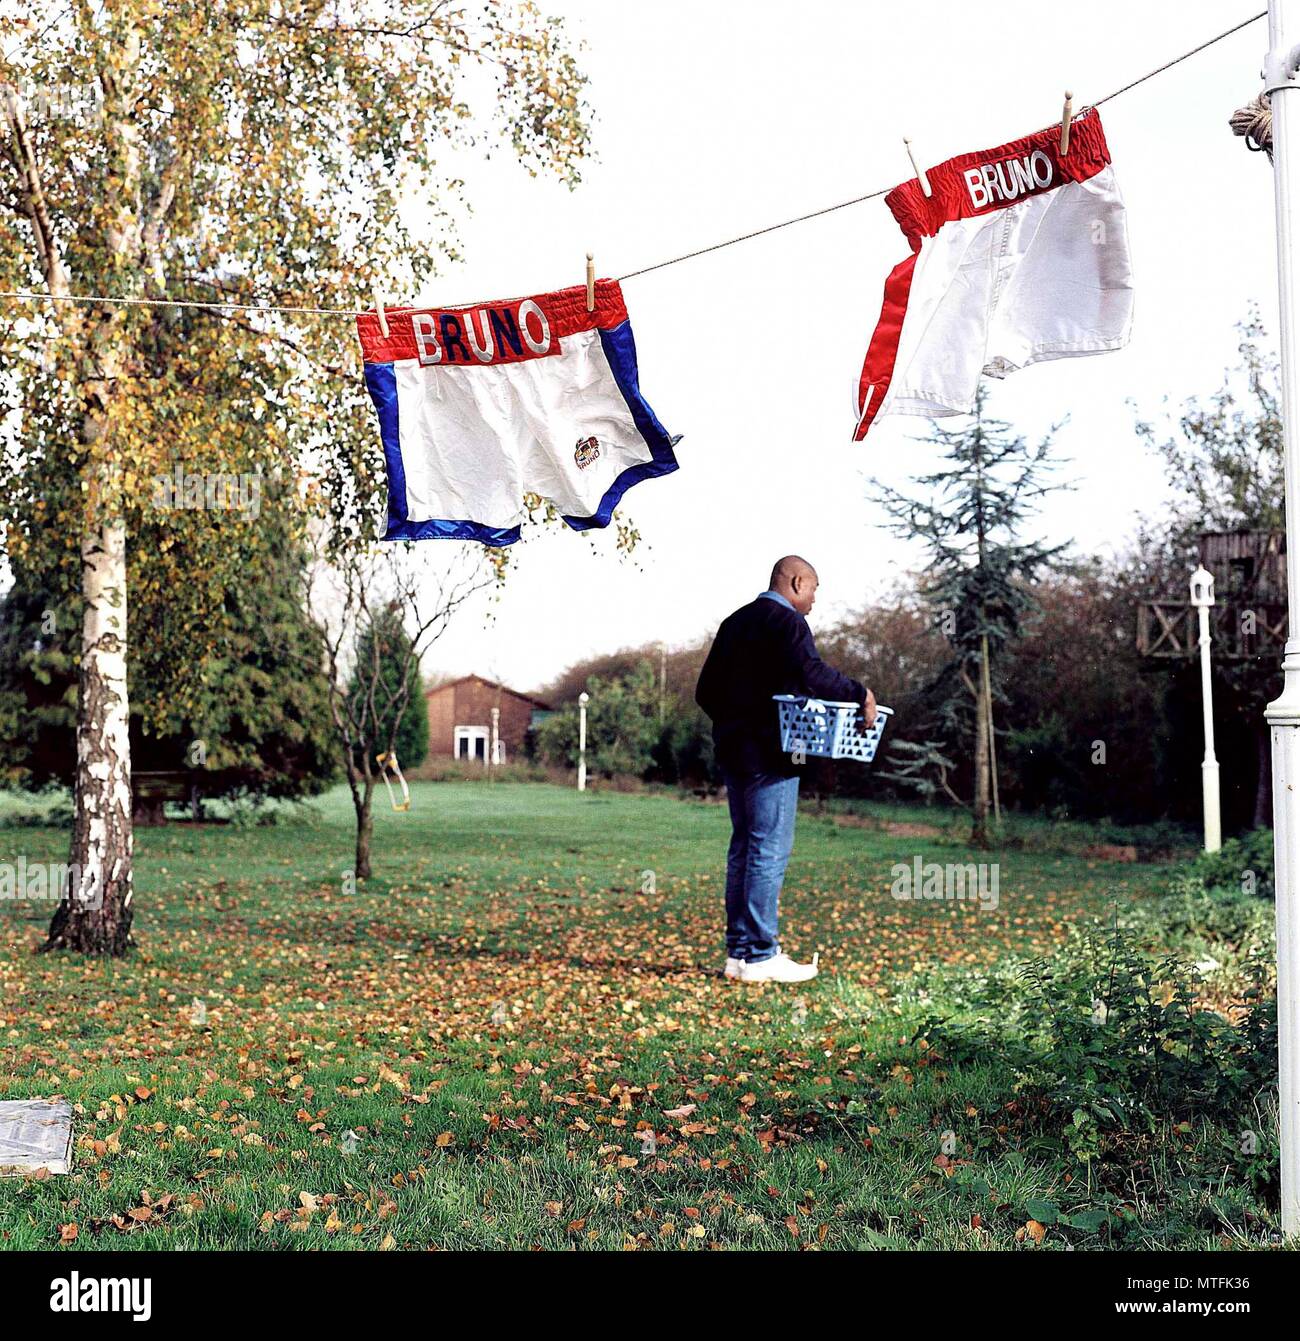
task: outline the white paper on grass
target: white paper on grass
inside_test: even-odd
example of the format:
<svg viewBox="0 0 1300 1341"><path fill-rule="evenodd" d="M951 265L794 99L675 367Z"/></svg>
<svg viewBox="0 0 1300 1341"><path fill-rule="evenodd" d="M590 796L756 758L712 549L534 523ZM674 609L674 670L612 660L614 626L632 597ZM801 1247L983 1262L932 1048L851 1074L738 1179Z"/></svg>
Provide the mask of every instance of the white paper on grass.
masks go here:
<svg viewBox="0 0 1300 1341"><path fill-rule="evenodd" d="M67 1174L71 1168L72 1114L70 1104L61 1100L0 1101L0 1176L18 1176L45 1170L52 1174Z"/></svg>

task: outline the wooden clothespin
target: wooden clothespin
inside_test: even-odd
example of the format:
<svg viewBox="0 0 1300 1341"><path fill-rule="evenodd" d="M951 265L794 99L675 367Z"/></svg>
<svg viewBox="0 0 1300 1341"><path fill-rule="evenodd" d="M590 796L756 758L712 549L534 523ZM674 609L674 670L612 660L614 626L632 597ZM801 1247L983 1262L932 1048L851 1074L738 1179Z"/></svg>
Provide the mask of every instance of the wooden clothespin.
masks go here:
<svg viewBox="0 0 1300 1341"><path fill-rule="evenodd" d="M931 188L925 173L919 166L913 152L910 138L904 136L904 142L912 168L925 197L931 197Z"/></svg>
<svg viewBox="0 0 1300 1341"><path fill-rule="evenodd" d="M390 332L385 307L384 295L382 286L377 280L373 286L372 293L382 336L388 339Z"/></svg>
<svg viewBox="0 0 1300 1341"><path fill-rule="evenodd" d="M595 286L596 280L593 253L589 251L586 254L586 310L592 313L595 309Z"/></svg>
<svg viewBox="0 0 1300 1341"><path fill-rule="evenodd" d="M1065 91L1059 146L1060 155L1064 156L1068 154L1070 143L1070 129L1073 112L1072 97L1071 91Z"/></svg>

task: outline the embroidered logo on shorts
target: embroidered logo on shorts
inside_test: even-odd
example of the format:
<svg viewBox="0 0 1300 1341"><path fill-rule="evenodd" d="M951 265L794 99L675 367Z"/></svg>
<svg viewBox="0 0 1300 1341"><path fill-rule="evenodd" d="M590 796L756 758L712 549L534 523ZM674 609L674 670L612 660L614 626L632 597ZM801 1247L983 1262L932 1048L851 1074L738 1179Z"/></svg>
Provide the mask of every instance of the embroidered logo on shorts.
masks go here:
<svg viewBox="0 0 1300 1341"><path fill-rule="evenodd" d="M595 462L600 456L600 446L597 438L593 436L578 441L575 447L574 456L576 464L580 469L584 469Z"/></svg>

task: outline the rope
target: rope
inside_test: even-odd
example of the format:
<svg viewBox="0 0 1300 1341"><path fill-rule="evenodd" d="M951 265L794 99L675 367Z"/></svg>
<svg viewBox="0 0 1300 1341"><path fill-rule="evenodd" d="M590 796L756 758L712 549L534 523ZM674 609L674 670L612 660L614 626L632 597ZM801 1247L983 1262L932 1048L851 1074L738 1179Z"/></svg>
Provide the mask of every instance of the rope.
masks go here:
<svg viewBox="0 0 1300 1341"><path fill-rule="evenodd" d="M353 309L263 304L207 302L164 299L118 298L84 295L53 295L31 291L0 291L0 299L25 301L76 302L268 313L282 313L354 317L362 314ZM886 195L892 187L885 187L848 200L814 210L632 271L618 277L619 282L638 277L772 233ZM1138 77L1094 102L1092 106L1099 107L1187 60L1266 16L1267 11L1261 11ZM1233 117L1234 129L1236 121L1247 109L1243 109Z"/></svg>
<svg viewBox="0 0 1300 1341"><path fill-rule="evenodd" d="M163 299L132 298L95 295L57 295L35 291L0 291L0 298L53 302L90 303L153 307L168 307L243 312L357 316L364 313L348 308L261 304L184 300L167 298Z"/></svg>
<svg viewBox="0 0 1300 1341"><path fill-rule="evenodd" d="M1255 152L1264 151L1272 161L1272 125L1271 104L1267 95L1260 93L1248 104L1234 112L1229 119L1229 124L1234 134L1244 138L1247 148Z"/></svg>
<svg viewBox="0 0 1300 1341"><path fill-rule="evenodd" d="M1093 106L1100 106L1195 55L1255 22L1267 16L1267 9L1248 18L1140 77L1098 100Z"/></svg>
<svg viewBox="0 0 1300 1341"><path fill-rule="evenodd" d="M619 282L636 277L746 241L873 199L886 195L893 187L887 187L826 207L722 241L628 273L619 277Z"/></svg>

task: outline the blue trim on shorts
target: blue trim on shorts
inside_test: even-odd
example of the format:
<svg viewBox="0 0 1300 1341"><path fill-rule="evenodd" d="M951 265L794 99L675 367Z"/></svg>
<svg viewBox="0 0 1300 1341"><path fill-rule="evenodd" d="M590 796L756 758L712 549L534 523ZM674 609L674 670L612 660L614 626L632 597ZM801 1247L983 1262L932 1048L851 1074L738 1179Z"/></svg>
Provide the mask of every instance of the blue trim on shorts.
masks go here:
<svg viewBox="0 0 1300 1341"><path fill-rule="evenodd" d="M673 449L682 435L669 436L640 392L635 343L629 319L612 329L598 331L607 361L639 432L651 451L651 460L628 468L619 474L605 492L594 514L588 517L564 516L563 521L577 531L607 526L624 493L640 481L674 472L679 467Z"/></svg>
<svg viewBox="0 0 1300 1341"><path fill-rule="evenodd" d="M496 547L513 544L520 539L520 527L495 527L474 521L434 519L415 522L409 520L404 465L400 448L397 388L393 363L365 365L366 382L379 419L388 483L388 519L383 541L409 541L431 539L469 540Z"/></svg>
<svg viewBox="0 0 1300 1341"><path fill-rule="evenodd" d="M502 547L518 542L521 534L521 525L506 528L465 520L431 519L417 522L406 521L390 524L382 539L386 541L445 539L475 541L491 547Z"/></svg>
<svg viewBox="0 0 1300 1341"><path fill-rule="evenodd" d="M393 363L367 363L364 368L366 383L378 416L385 459L388 488L388 525L384 539L390 538L394 528L406 522L408 518L405 473L400 447L397 387Z"/></svg>

